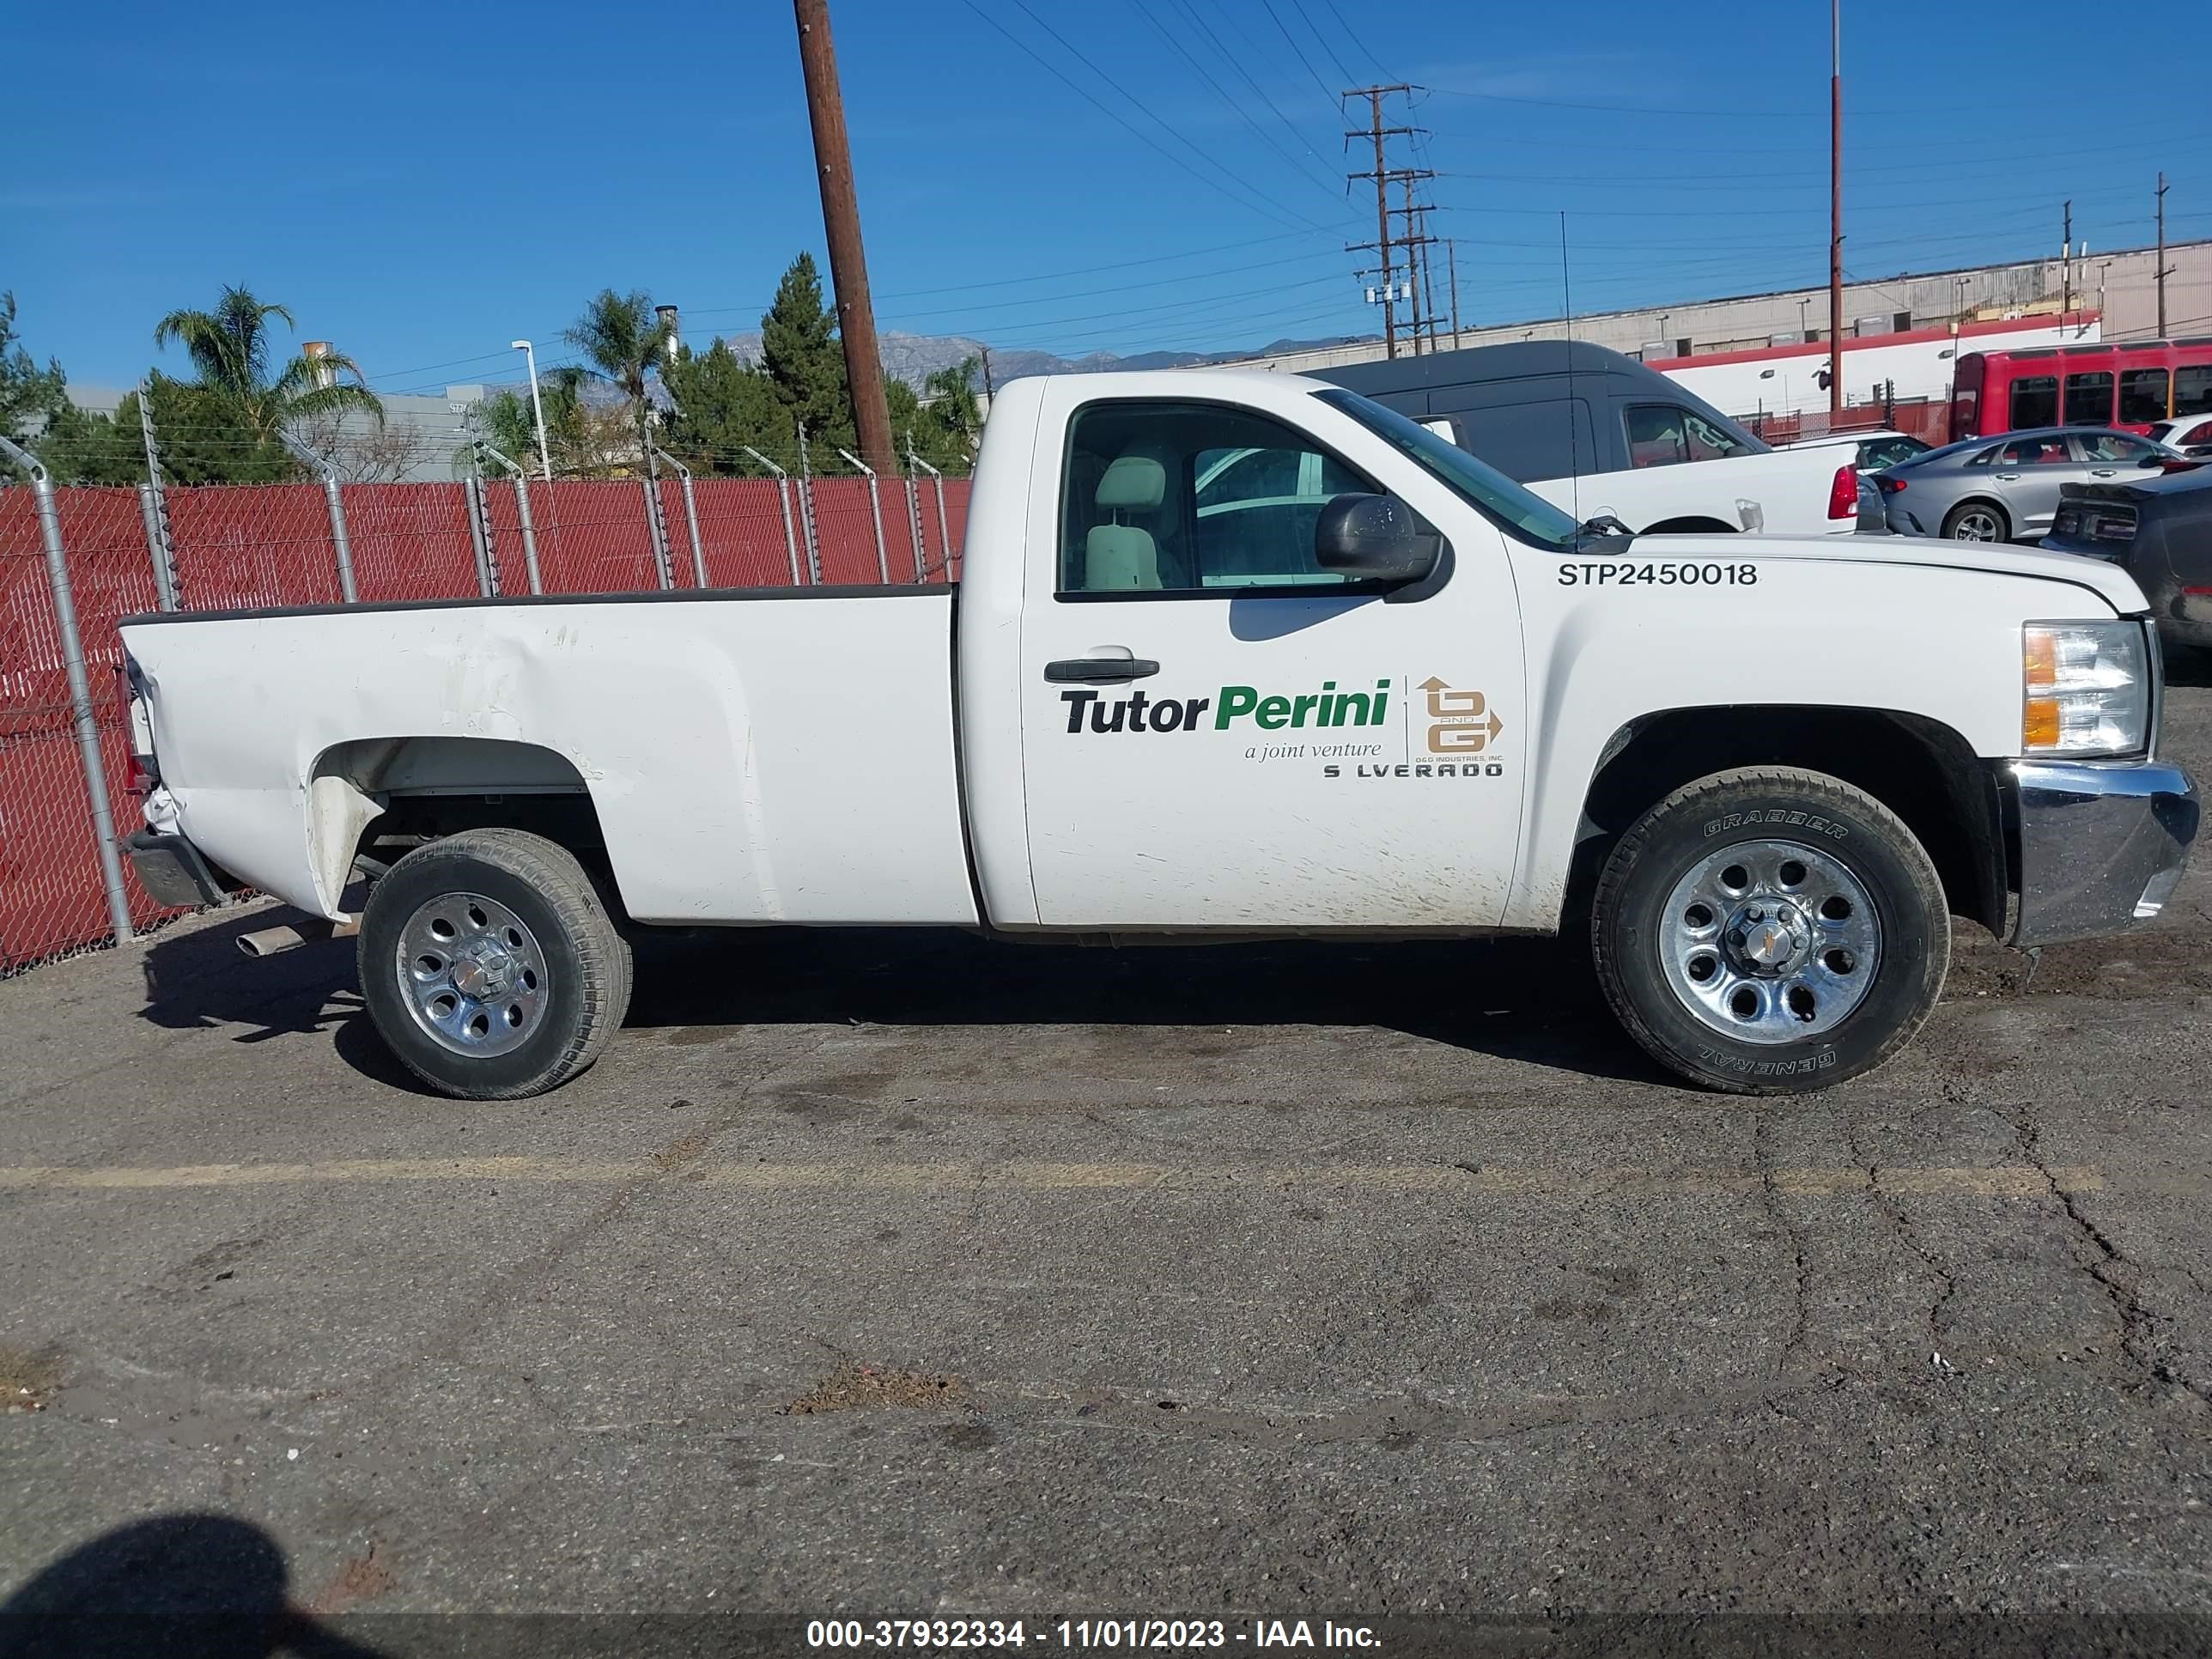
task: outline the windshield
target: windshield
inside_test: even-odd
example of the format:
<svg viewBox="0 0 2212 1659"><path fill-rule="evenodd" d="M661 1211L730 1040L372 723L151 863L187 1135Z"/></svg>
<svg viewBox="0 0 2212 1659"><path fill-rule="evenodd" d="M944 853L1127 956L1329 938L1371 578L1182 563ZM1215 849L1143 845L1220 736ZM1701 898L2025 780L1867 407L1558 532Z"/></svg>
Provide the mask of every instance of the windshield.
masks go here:
<svg viewBox="0 0 2212 1659"><path fill-rule="evenodd" d="M1571 551L1577 544L1577 525L1570 514L1546 501L1462 448L1410 419L1367 398L1343 389L1330 389L1315 394L1323 402L1351 416L1382 438L1492 521L1523 539L1554 551Z"/></svg>

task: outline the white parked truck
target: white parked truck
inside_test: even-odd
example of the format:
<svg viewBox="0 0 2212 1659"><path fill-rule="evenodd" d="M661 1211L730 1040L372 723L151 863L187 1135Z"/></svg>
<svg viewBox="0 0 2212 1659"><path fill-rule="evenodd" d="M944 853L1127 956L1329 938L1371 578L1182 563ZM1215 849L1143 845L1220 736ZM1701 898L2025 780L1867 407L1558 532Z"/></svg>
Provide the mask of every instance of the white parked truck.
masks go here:
<svg viewBox="0 0 2212 1659"><path fill-rule="evenodd" d="M1022 380L995 401L975 479L959 586L659 592L140 617L124 624L148 822L131 850L151 890L185 901L246 884L358 933L361 989L382 1037L428 1084L462 1097L514 1097L548 1090L590 1064L623 1019L634 929L652 925L942 926L1097 939L1586 933L1603 990L1633 1037L1681 1076L1740 1093L1802 1092L1856 1076L1899 1049L1930 1011L1944 979L1954 912L2022 946L2115 931L2160 910L2197 828L2191 781L2157 756L2160 680L2141 592L2109 564L2021 549L1893 538L1598 535L1422 426L1346 390L1292 376L1223 370Z"/></svg>

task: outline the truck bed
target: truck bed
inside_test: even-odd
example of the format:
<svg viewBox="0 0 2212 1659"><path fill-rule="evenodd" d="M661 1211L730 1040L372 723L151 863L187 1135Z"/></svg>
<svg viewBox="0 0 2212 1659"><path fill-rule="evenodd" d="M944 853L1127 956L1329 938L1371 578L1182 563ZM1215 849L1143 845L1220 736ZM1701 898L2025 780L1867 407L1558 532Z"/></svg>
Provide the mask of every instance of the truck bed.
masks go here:
<svg viewBox="0 0 2212 1659"><path fill-rule="evenodd" d="M335 915L351 847L334 847L348 821L350 774L378 805L395 793L483 792L485 766L515 793L582 789L596 811L625 908L641 922L971 923L976 919L959 807L951 706L952 591L943 586L703 591L143 616L123 623L123 637L146 685L163 784L178 801L184 830L209 857L301 908Z"/></svg>

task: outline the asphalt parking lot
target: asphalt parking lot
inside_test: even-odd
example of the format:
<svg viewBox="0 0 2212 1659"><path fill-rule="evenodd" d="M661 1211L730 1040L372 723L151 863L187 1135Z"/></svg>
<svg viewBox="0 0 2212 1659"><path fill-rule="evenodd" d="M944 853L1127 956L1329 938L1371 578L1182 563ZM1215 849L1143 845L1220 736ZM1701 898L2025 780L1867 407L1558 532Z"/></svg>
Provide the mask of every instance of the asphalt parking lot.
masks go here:
<svg viewBox="0 0 2212 1659"><path fill-rule="evenodd" d="M131 1618L161 1607L241 1611L232 1652L641 1650L659 1640L805 1650L797 1621L819 1618L1027 1620L1139 1615L1226 1621L1231 1648L1261 1619L1373 1622L1449 1645L1475 1626L1521 1650L1595 1632L1717 1638L1923 1618L2033 1651L2057 1619L2115 1650L2203 1650L2212 1631L2212 874L2199 867L2153 930L2026 960L1964 938L1944 1005L1905 1057L1876 1076L1800 1103L1735 1103L1673 1087L1625 1041L1559 951L1540 945L1105 951L991 946L952 935L756 935L670 941L644 959L629 1030L579 1085L521 1105L459 1106L409 1089L366 1029L345 944L246 962L234 912L0 985L0 1650L131 1651ZM2178 665L2167 751L2212 775L2212 672Z"/></svg>

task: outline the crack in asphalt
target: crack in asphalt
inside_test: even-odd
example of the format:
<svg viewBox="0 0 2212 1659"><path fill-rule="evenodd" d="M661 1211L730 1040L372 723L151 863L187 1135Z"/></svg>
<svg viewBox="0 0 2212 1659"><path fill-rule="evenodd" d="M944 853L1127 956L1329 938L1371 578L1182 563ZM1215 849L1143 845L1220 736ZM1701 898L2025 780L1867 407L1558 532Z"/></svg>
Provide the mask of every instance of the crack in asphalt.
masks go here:
<svg viewBox="0 0 2212 1659"><path fill-rule="evenodd" d="M1772 1115L1762 1109L1754 1113L1753 1146L1754 1165L1759 1178L1763 1205L1770 1219L1783 1230L1793 1249L1795 1267L1793 1316L1790 1330L1777 1363L1778 1370L1784 1369L1789 1360L1802 1351L1808 1334L1811 1285L1804 1229L1787 1212L1774 1177L1774 1164L1768 1147Z"/></svg>
<svg viewBox="0 0 2212 1659"><path fill-rule="evenodd" d="M1940 1256L1925 1243L1902 1201L1882 1188L1880 1161L1868 1155L1861 1142L1859 1124L1847 1116L1843 1124L1845 1144L1853 1159L1867 1171L1869 1199L1886 1212L1893 1236L1920 1261L1926 1276L1934 1281L1938 1291L1927 1312L1926 1328L1931 1352L1940 1352L1946 1339L1945 1317L1958 1289L1956 1278Z"/></svg>
<svg viewBox="0 0 2212 1659"><path fill-rule="evenodd" d="M2121 1350L2149 1380L2183 1390L2199 1401L2212 1404L2212 1384L2184 1375L2159 1351L2166 1347L2159 1329L2166 1322L2144 1304L2140 1292L2145 1267L2128 1256L2081 1208L2077 1195L2052 1172L2041 1150L2041 1126L2028 1106L2023 1103L2009 1112L1996 1107L1990 1109L2011 1128L2021 1158L2039 1170L2071 1228L2074 1260L2100 1288L2119 1321Z"/></svg>

